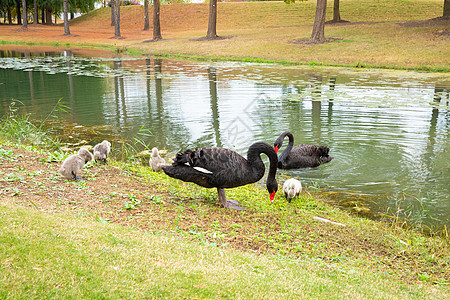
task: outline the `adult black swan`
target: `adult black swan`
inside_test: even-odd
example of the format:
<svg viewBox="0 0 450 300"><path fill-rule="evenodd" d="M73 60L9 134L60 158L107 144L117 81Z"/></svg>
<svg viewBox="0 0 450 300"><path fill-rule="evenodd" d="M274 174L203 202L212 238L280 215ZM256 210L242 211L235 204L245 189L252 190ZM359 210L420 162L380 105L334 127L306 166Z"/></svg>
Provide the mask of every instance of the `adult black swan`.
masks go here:
<svg viewBox="0 0 450 300"><path fill-rule="evenodd" d="M269 157L270 165L266 185L272 203L276 192L279 187L275 178L278 160L276 152L269 144L258 142L251 145L248 150L246 159L234 151L224 148L198 148L194 150L186 150L177 154L172 165L163 166L162 169L168 176L187 182L192 182L207 188L217 188L219 200L224 207L237 210L243 210L238 201L226 199L224 188L232 188L245 185L256 182L262 178L265 172L265 166L259 154L264 153Z"/></svg>
<svg viewBox="0 0 450 300"><path fill-rule="evenodd" d="M283 152L278 159L278 168L283 169L294 169L312 167L316 167L327 162L331 161L334 157L328 155L329 151L329 148L325 146L319 146L307 144L301 144L293 147L294 139L292 133L286 131L281 134L274 143L274 148L276 152L280 149L283 143L284 138L288 136L289 140L289 144Z"/></svg>

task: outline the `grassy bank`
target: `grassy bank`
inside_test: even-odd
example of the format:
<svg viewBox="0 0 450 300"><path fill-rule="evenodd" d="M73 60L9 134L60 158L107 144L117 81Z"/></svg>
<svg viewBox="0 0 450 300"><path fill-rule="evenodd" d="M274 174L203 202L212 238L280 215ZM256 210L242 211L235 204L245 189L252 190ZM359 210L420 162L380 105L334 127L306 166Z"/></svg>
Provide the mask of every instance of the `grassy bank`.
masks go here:
<svg viewBox="0 0 450 300"><path fill-rule="evenodd" d="M34 126L28 119L11 114L1 121L0 144L0 242L0 294L2 298L82 297L87 298L268 298L311 299L335 298L448 299L450 249L448 239L424 236L411 231L350 215L320 200L317 193L311 188L289 205L278 192L274 205L270 204L266 191L260 185L250 185L227 191L227 196L239 200L246 209L243 213L220 208L214 191L172 179L161 173L152 172L149 167L137 163L113 161L106 165L90 163L85 166L84 181L68 182L56 172L61 162L70 153L61 153L41 127ZM342 226L317 221L314 217L325 218L346 225ZM32 138L41 137L38 143Z"/></svg>
<svg viewBox="0 0 450 300"><path fill-rule="evenodd" d="M123 298L208 298L263 299L285 298L290 299L343 299L347 298L366 299L443 299L447 296L441 287L418 284L405 284L398 280L393 280L389 273L371 272L368 267L350 268L344 263L329 263L319 259L292 259L253 254L181 240L165 233L154 234L65 215L55 215L2 202L0 208L2 233L0 237L0 255L2 266L0 297L5 298L84 298L88 299Z"/></svg>
<svg viewBox="0 0 450 300"><path fill-rule="evenodd" d="M29 32L17 31L17 26L0 26L0 40L7 42L25 42L32 46L41 43L74 47L89 47L110 45L121 51L127 51L134 54L146 54L220 60L230 60L338 66L389 68L449 72L448 59L448 49L450 45L449 30L450 20L431 20L442 15L442 0L400 1L376 0L340 0L341 18L351 22L327 25L325 29L326 38L335 38L333 42L317 45L299 44L294 41L310 37L314 19L315 1L307 1L289 5L282 2L256 2L218 3L218 34L225 39L210 41L197 41L206 34L208 18L208 4L185 4L163 5L161 13L162 32L164 40L156 43L148 42L152 37L152 29L143 32L143 8L139 6L121 7L121 33L124 39L110 39L114 34L114 28L110 26L110 8L102 8L71 21L70 25L73 36L62 36L63 30L62 26L30 25ZM327 20L332 19L332 1L328 1Z"/></svg>

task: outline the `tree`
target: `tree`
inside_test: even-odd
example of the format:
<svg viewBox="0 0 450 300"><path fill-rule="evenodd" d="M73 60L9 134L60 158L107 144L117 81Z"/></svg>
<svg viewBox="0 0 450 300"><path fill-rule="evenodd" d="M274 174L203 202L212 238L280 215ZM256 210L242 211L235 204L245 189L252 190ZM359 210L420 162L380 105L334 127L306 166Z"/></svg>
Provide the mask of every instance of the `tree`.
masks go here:
<svg viewBox="0 0 450 300"><path fill-rule="evenodd" d="M115 13L115 0L111 0L110 2L111 8L111 26L115 26L115 19L114 21Z"/></svg>
<svg viewBox="0 0 450 300"><path fill-rule="evenodd" d="M37 0L34 0L33 3L34 10L33 11L33 22L34 24L38 24L38 9Z"/></svg>
<svg viewBox="0 0 450 300"><path fill-rule="evenodd" d="M214 39L218 38L216 31L217 15L217 0L210 0L209 13L208 29L206 38L209 39Z"/></svg>
<svg viewBox="0 0 450 300"><path fill-rule="evenodd" d="M349 22L341 19L340 12L340 0L334 0L333 11L333 19L329 21L325 22L327 24L338 23Z"/></svg>
<svg viewBox="0 0 450 300"><path fill-rule="evenodd" d="M7 8L7 9L8 24L12 25L10 24L12 24L12 19L11 8L9 5Z"/></svg>
<svg viewBox="0 0 450 300"><path fill-rule="evenodd" d="M28 26L27 17L27 11L26 0L22 0L22 6L23 12L22 10L23 19L23 23L22 28L23 30L27 30L28 29L27 24Z"/></svg>
<svg viewBox="0 0 450 300"><path fill-rule="evenodd" d="M52 25L53 23L51 15L53 11L53 9L50 5L50 3L45 9L45 24L48 25Z"/></svg>
<svg viewBox="0 0 450 300"><path fill-rule="evenodd" d="M115 2L114 5L114 16L115 34L114 38L119 38L121 37L120 32L120 0L111 0Z"/></svg>
<svg viewBox="0 0 450 300"><path fill-rule="evenodd" d="M313 27L313 29L311 37L311 41L315 43L321 43L325 42L325 37L324 32L325 22L326 10L327 0L317 0L315 19Z"/></svg>
<svg viewBox="0 0 450 300"><path fill-rule="evenodd" d="M315 17L312 34L310 40L310 42L315 43L322 43L326 41L324 34L325 21L326 11L327 0L317 0L316 10ZM295 3L295 0L284 0L284 2L288 4ZM298 0L301 1L303 0Z"/></svg>
<svg viewBox="0 0 450 300"><path fill-rule="evenodd" d="M18 25L22 25L22 18L20 9L21 3L20 5L21 1L22 0L16 0L16 5L17 21Z"/></svg>
<svg viewBox="0 0 450 300"><path fill-rule="evenodd" d="M450 18L450 0L444 0L443 13L443 17L448 18Z"/></svg>
<svg viewBox="0 0 450 300"><path fill-rule="evenodd" d="M333 20L331 21L335 22L339 22L341 21L339 5L339 0L334 0L333 11Z"/></svg>
<svg viewBox="0 0 450 300"><path fill-rule="evenodd" d="M160 40L162 39L160 21L160 0L154 0L153 7L154 5L153 14L153 40L156 41Z"/></svg>
<svg viewBox="0 0 450 300"><path fill-rule="evenodd" d="M68 18L68 0L63 0L63 6L64 24L64 35L70 35L69 25Z"/></svg>
<svg viewBox="0 0 450 300"><path fill-rule="evenodd" d="M142 30L149 30L149 22L148 5L148 1L150 0L144 0L144 29Z"/></svg>

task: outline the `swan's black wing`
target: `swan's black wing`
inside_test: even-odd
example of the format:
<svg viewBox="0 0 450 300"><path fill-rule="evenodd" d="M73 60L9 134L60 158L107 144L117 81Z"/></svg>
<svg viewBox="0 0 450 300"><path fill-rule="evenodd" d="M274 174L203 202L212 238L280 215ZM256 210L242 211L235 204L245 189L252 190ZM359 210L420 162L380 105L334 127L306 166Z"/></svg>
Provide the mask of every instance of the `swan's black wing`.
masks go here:
<svg viewBox="0 0 450 300"><path fill-rule="evenodd" d="M279 167L283 169L294 169L312 167L316 167L324 163L331 161L334 158L328 155L329 148L325 146L319 146L307 144L300 144L292 149L287 158L283 161L279 163Z"/></svg>
<svg viewBox="0 0 450 300"><path fill-rule="evenodd" d="M249 173L249 165L246 159L234 151L224 148L199 148L194 150L187 150L177 154L172 165L163 167L164 172L169 176L189 182L193 182L199 185L210 188L212 187L227 188L235 187L247 184L252 182Z"/></svg>
<svg viewBox="0 0 450 300"><path fill-rule="evenodd" d="M303 156L312 156L317 157L328 156L329 150L329 148L325 146L319 146L308 144L301 144L296 146L291 150L291 151L290 155Z"/></svg>

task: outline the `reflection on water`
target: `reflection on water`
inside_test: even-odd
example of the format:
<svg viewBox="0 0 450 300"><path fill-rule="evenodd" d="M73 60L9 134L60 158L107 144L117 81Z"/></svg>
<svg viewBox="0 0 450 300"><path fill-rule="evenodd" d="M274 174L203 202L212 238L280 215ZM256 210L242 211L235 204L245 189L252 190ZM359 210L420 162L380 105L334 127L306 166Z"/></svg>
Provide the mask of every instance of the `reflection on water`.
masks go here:
<svg viewBox="0 0 450 300"><path fill-rule="evenodd" d="M281 132L288 130L294 134L295 144L306 143L327 145L335 159L326 165L312 169L281 171L282 176L300 178L308 185L319 185L332 191L353 192L370 195L371 207L380 211L403 209L413 206L441 221L425 220L429 223L450 225L450 149L449 132L450 122L449 103L450 77L446 74L423 74L412 72L306 68L234 63L200 63L143 58L134 59L116 58L84 58L67 52L47 56L16 54L11 57L0 51L0 95L1 111L5 112L13 99L19 100L25 105L24 109L38 118L46 118L61 97L70 110L70 114L61 114L60 118L85 126L106 125L94 143L109 135L132 140L141 128L149 129L153 135L146 140L153 146L174 152L189 147L203 147L220 146L232 148L243 154L254 141L265 141L272 144Z"/></svg>

